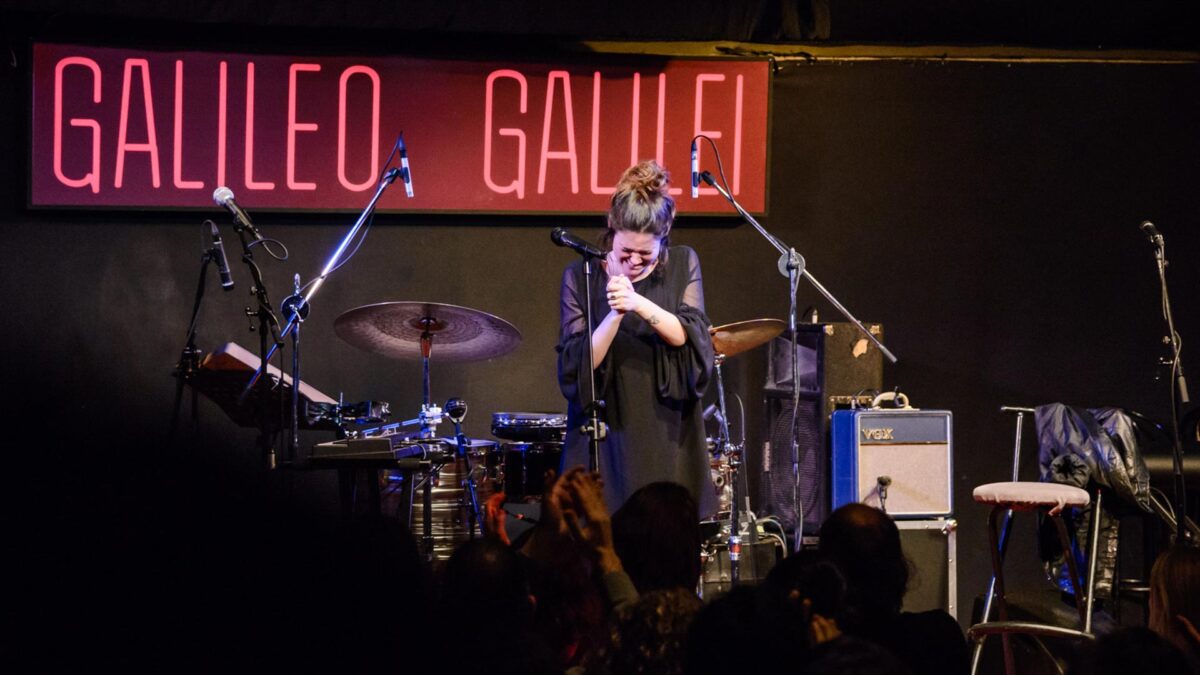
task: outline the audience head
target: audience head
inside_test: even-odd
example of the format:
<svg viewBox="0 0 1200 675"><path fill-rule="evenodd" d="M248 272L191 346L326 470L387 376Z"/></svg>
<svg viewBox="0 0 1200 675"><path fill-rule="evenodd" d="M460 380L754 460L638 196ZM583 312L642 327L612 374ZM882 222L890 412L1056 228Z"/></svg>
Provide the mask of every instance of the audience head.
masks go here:
<svg viewBox="0 0 1200 675"><path fill-rule="evenodd" d="M685 640L694 617L701 608L701 602L694 592L680 588L651 591L640 596L636 602L619 610L612 625L610 644L605 653L604 664L607 673L657 673L673 675L683 672Z"/></svg>
<svg viewBox="0 0 1200 675"><path fill-rule="evenodd" d="M836 509L821 526L819 550L842 571L848 584L848 604L851 611L857 614L859 619L880 619L898 613L908 584L909 568L901 547L899 531L894 522L885 514L877 509L858 503L851 503Z"/></svg>
<svg viewBox="0 0 1200 675"><path fill-rule="evenodd" d="M1131 673L1163 675L1186 675L1192 671L1180 650L1161 636L1146 628L1132 627L1121 629L1103 636L1093 643L1085 643L1072 657L1069 671L1070 675L1127 675Z"/></svg>
<svg viewBox="0 0 1200 675"><path fill-rule="evenodd" d="M637 490L612 517L614 547L636 588L643 593L652 590L678 588L695 589L700 577L700 554L702 545L697 504L686 488L672 482L655 482Z"/></svg>
<svg viewBox="0 0 1200 675"><path fill-rule="evenodd" d="M811 612L836 621L841 620L845 605L846 581L838 567L814 550L803 550L781 560L769 573L763 585L763 590L774 598L791 603L809 601Z"/></svg>
<svg viewBox="0 0 1200 675"><path fill-rule="evenodd" d="M1200 549L1183 545L1176 545L1159 556L1151 570L1150 612L1149 627L1189 655L1193 662L1200 661Z"/></svg>
<svg viewBox="0 0 1200 675"><path fill-rule="evenodd" d="M443 580L443 600L452 611L477 612L477 616L488 614L503 616L507 622L525 624L531 621L535 604L525 567L519 554L509 547L493 539L477 539L461 545L452 555L445 565Z"/></svg>

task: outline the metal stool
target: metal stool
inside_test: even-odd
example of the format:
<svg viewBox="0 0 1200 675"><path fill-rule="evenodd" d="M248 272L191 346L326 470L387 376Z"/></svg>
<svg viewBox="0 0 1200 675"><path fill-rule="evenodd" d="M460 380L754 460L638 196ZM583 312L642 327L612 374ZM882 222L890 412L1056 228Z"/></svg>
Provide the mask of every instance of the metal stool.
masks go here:
<svg viewBox="0 0 1200 675"><path fill-rule="evenodd" d="M1002 636L1006 675L1017 674L1008 635L1019 634L1092 639L1092 617L1101 496L1097 491L1088 544L1088 574L1085 589L1080 588L1078 572L1066 528L1060 514L1064 507L1085 507L1092 501L1088 491L1072 486L1018 480L1021 434L1024 415L1035 411L1028 408L1003 407L1003 411L1017 413L1012 481L980 485L972 492L976 502L993 505L988 521L993 573L981 621L968 630L968 639L975 642L971 671L974 675L978 667L984 641L988 635L998 634ZM1009 621L1002 570L1002 563L1007 544L1012 515L1016 511L1043 510L1054 523L1066 558L1082 627L1078 630L1034 622ZM989 621L994 599L998 609L999 621ZM999 527L1002 516L1004 520L1002 532Z"/></svg>

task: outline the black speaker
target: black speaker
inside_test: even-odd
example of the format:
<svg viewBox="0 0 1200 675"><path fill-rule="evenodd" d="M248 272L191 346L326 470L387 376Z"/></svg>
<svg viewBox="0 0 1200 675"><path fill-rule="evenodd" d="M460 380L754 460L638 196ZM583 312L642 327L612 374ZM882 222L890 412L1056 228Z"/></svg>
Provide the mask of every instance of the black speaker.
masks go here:
<svg viewBox="0 0 1200 675"><path fill-rule="evenodd" d="M882 386L882 353L851 323L803 324L796 329L799 379L799 403L796 409L795 437L798 441L799 482L796 486L792 453L792 348L789 332L769 343L767 375L764 387L766 428L757 466L749 469L761 471L755 508L758 516L776 516L788 532L795 532L802 510L803 534L815 534L830 510L830 417L835 409L849 406L854 399L860 404L867 403ZM882 339L881 324L864 324L873 335Z"/></svg>

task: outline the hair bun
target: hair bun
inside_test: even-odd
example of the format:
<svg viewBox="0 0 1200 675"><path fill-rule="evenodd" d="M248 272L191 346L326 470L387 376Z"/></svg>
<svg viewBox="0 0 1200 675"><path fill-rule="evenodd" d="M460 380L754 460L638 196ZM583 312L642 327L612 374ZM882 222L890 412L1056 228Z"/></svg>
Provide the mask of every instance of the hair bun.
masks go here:
<svg viewBox="0 0 1200 675"><path fill-rule="evenodd" d="M667 196L670 179L669 173L654 160L644 160L626 169L615 188L618 193L623 192L635 193L644 200L650 200L659 196Z"/></svg>

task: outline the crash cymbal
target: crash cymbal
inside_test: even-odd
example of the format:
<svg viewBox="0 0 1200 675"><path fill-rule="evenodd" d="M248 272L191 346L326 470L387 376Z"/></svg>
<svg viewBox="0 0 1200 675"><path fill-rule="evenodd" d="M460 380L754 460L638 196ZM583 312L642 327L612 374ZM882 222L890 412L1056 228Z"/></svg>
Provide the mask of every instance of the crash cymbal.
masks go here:
<svg viewBox="0 0 1200 675"><path fill-rule="evenodd" d="M775 319L755 319L710 328L710 332L715 351L720 354L729 357L754 348L766 343L783 332L786 326L783 321Z"/></svg>
<svg viewBox="0 0 1200 675"><path fill-rule="evenodd" d="M363 350L397 359L422 359L422 336L430 337L433 359L437 361L460 362L480 360L501 356L515 349L521 341L521 334L513 325L498 317L475 309L442 303L401 301L368 305L349 310L338 316L334 323L335 332L344 341Z"/></svg>

